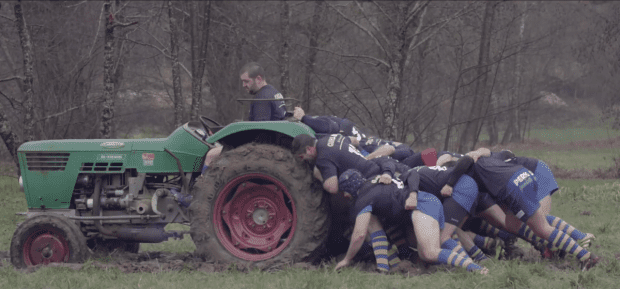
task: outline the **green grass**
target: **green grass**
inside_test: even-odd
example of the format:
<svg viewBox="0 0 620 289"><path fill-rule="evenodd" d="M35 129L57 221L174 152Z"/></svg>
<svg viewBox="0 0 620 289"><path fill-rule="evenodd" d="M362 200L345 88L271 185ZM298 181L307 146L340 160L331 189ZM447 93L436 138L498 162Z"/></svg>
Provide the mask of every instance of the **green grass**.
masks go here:
<svg viewBox="0 0 620 289"><path fill-rule="evenodd" d="M592 251L606 258L606 262L587 272L580 272L570 268L561 270L551 269L549 261L531 262L517 260L509 261L493 261L486 265L491 271L490 276L481 276L459 270L447 271L439 267L436 273L418 276L380 275L361 271L354 267L345 269L340 273L333 272L333 263L315 270L291 269L275 272L252 271L248 273L242 273L232 269L218 273L209 273L192 270L133 273L124 273L115 268L101 269L89 262L79 270L64 268L42 268L33 273L23 273L16 270L6 261L0 269L0 288L224 288L411 288L415 287L448 288L617 288L617 280L620 276L620 263L612 256L620 252L620 224L616 223L620 210L620 180L558 180L561 190L554 195L552 214L560 217L584 231L593 233L597 236ZM3 235L11 235L15 227L13 213L24 209L23 197L16 188L5 188L2 200L13 200L13 206L3 204L0 226ZM192 251L193 245L182 244L183 240L143 246L143 250L160 250L176 252ZM567 263L576 264L573 258L567 257ZM3 241L1 250L9 250ZM587 210L590 215L581 215ZM7 180L1 179L0 186ZM525 246L524 242L519 242L520 246ZM185 227L177 227L178 231Z"/></svg>
<svg viewBox="0 0 620 289"><path fill-rule="evenodd" d="M24 217L15 215L15 213L27 211L26 199L24 193L19 190L18 179L13 177L0 176L0 251L9 251L10 241L14 231L18 223L23 221Z"/></svg>
<svg viewBox="0 0 620 289"><path fill-rule="evenodd" d="M613 157L620 158L620 148L603 148L597 149L585 148L563 149L541 148L543 149L527 149L515 148L511 150L518 156L526 156L541 159L551 166L554 165L564 169L579 169L592 170L600 168L608 168L614 165Z"/></svg>
<svg viewBox="0 0 620 289"><path fill-rule="evenodd" d="M596 126L594 127L578 127L558 129L556 128L539 128L530 130L526 135L526 139L537 139L541 141L559 144L563 144L572 142L590 140L602 140L612 138L620 137L620 131L611 129L605 126Z"/></svg>

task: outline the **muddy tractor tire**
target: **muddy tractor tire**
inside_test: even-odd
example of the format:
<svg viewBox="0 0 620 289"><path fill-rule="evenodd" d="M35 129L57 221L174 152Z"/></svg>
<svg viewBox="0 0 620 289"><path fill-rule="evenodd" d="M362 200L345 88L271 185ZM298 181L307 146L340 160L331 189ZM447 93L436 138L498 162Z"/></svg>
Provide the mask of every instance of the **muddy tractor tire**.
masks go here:
<svg viewBox="0 0 620 289"><path fill-rule="evenodd" d="M331 221L329 211L328 197L319 182L313 180L310 169L300 161L295 159L289 150L275 145L251 143L222 153L213 163L192 189L194 200L190 206L191 236L196 246L196 253L207 261L231 264L244 264L262 267L299 262L311 262L319 258L324 252Z"/></svg>
<svg viewBox="0 0 620 289"><path fill-rule="evenodd" d="M18 226L12 238L10 248L10 253L11 263L17 268L24 268L30 266L35 266L41 264L47 264L56 262L61 263L80 263L86 260L89 255L89 251L87 247L85 238L75 223L62 216L49 214L51 215L38 215L26 220Z"/></svg>

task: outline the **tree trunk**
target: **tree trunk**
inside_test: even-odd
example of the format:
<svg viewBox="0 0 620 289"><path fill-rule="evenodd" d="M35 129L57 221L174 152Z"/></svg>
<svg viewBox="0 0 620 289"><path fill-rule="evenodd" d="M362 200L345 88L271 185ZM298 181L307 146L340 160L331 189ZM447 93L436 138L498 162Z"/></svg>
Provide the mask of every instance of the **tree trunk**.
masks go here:
<svg viewBox="0 0 620 289"><path fill-rule="evenodd" d="M452 94L452 97L450 106L450 110L448 118L448 122L445 140L443 150L449 150L451 131L453 124L455 104L463 74L463 70L462 70L464 58L463 57L463 48L457 46L455 56L457 57L458 65L458 74Z"/></svg>
<svg viewBox="0 0 620 289"><path fill-rule="evenodd" d="M100 130L101 138L108 139L112 137L112 123L114 115L114 85L113 78L114 70L113 72L114 64L113 58L114 52L114 32L115 24L114 16L111 12L111 1L109 0L104 3L104 15L106 15L106 19L104 41L104 70L103 74L104 78L103 104L102 111L102 116Z"/></svg>
<svg viewBox="0 0 620 289"><path fill-rule="evenodd" d="M311 97L312 77L316 63L316 59L318 50L318 39L320 32L320 25L324 8L324 0L320 0L315 2L315 8L310 29L309 46L308 59L306 63L305 71L303 99L303 103L302 107L306 112L310 111L311 105Z"/></svg>
<svg viewBox="0 0 620 289"><path fill-rule="evenodd" d="M4 142L10 154L13 161L17 167L18 175L20 174L19 167L19 163L17 155L17 149L21 143L18 136L14 132L11 126L10 122L6 116L3 110L0 110L0 136Z"/></svg>
<svg viewBox="0 0 620 289"><path fill-rule="evenodd" d="M519 29L519 39L518 52L515 58L515 87L509 101L511 109L509 112L509 118L506 130L502 139L501 143L505 144L509 142L517 142L521 140L520 127L518 119L520 110L519 105L522 92L522 57L520 52L523 50L524 43L523 43L525 24L527 13L527 2L523 2L522 4L521 19Z"/></svg>
<svg viewBox="0 0 620 289"><path fill-rule="evenodd" d="M280 6L281 10L280 11L281 43L279 55L280 81L280 91L284 97L288 97L288 95L290 88L289 56L290 30L290 18L291 14L289 2L285 1L281 1Z"/></svg>
<svg viewBox="0 0 620 289"><path fill-rule="evenodd" d="M211 16L211 0L206 3L202 3L196 6L196 2L192 2L193 9L190 10L191 24L191 39L192 75L192 102L190 112L190 119L194 120L198 118L202 101L202 85L206 64L207 50L209 39ZM203 20L199 22L196 15L198 11L200 11L199 7L202 7ZM201 31L197 31L199 26Z"/></svg>
<svg viewBox="0 0 620 289"><path fill-rule="evenodd" d="M468 120L460 138L458 151L463 152L474 149L475 140L473 139L477 138L477 130L480 126L482 114L482 110L484 107L487 77L489 70L488 63L490 44L490 36L494 12L495 2L490 1L486 3L481 32L480 45L477 73L478 77L474 90L474 95Z"/></svg>
<svg viewBox="0 0 620 289"><path fill-rule="evenodd" d="M23 100L24 112L24 136L26 141L32 141L35 139L34 134L34 102L33 79L33 66L34 58L32 44L30 36L23 13L20 0L14 7L14 11L16 19L16 23L22 49L23 55L24 69L23 88L25 99Z"/></svg>
<svg viewBox="0 0 620 289"><path fill-rule="evenodd" d="M173 91L174 114L175 118L175 127L179 127L183 124L184 102L182 95L180 68L178 57L179 46L178 39L178 25L176 17L174 16L173 3L172 1L168 1L168 13L170 25L170 37L172 69Z"/></svg>
<svg viewBox="0 0 620 289"><path fill-rule="evenodd" d="M402 68L401 64L404 62L404 58L394 55L396 59L390 62L390 66L388 74L388 79L386 104L385 119L387 134L385 135L385 139L396 140L398 133L399 104L399 100L401 96L402 88L401 84L402 82Z"/></svg>

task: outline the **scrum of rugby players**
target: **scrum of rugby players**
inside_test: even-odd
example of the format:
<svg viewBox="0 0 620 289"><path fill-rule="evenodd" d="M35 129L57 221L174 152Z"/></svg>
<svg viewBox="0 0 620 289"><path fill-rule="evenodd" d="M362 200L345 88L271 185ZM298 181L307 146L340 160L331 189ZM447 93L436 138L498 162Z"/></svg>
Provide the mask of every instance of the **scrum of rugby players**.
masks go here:
<svg viewBox="0 0 620 289"><path fill-rule="evenodd" d="M374 255L378 272L405 270L409 265L400 259L408 259L413 253L412 248L416 248L419 259L429 264L445 264L484 274L490 272L482 264L495 255L498 244L503 247L502 257L507 259L521 257L524 253L515 243L518 238L528 241L547 258L554 254L562 255L573 254L584 271L596 265L601 259L587 250L595 235L582 232L558 217L550 214L551 197L558 187L551 171L542 160L515 156L511 151L492 152L485 148L463 154L440 152L438 156L433 148L416 154L408 145L368 136L350 120L331 116L308 116L299 108L295 108L294 117L308 125L317 133L316 138L303 134L293 139L292 148L293 155L314 167L314 176L323 183L323 188L331 194L343 196L349 200L338 216L339 230L350 242L344 257L336 266L336 271L357 261Z"/></svg>

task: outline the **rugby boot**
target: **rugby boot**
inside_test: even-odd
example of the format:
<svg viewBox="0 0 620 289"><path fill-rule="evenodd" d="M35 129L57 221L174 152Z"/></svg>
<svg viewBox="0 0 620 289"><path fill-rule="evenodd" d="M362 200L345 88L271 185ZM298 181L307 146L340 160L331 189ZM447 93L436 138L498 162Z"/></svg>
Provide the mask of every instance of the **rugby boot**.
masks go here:
<svg viewBox="0 0 620 289"><path fill-rule="evenodd" d="M522 249L517 246L516 245L517 240L518 240L516 236L512 236L504 241L504 245L503 249L504 249L503 259L505 259L509 260L524 257L525 253Z"/></svg>
<svg viewBox="0 0 620 289"><path fill-rule="evenodd" d="M580 267L582 271L586 271L592 268L598 264L601 260L601 257L598 256L592 253L591 254L589 259L582 262L580 262Z"/></svg>

